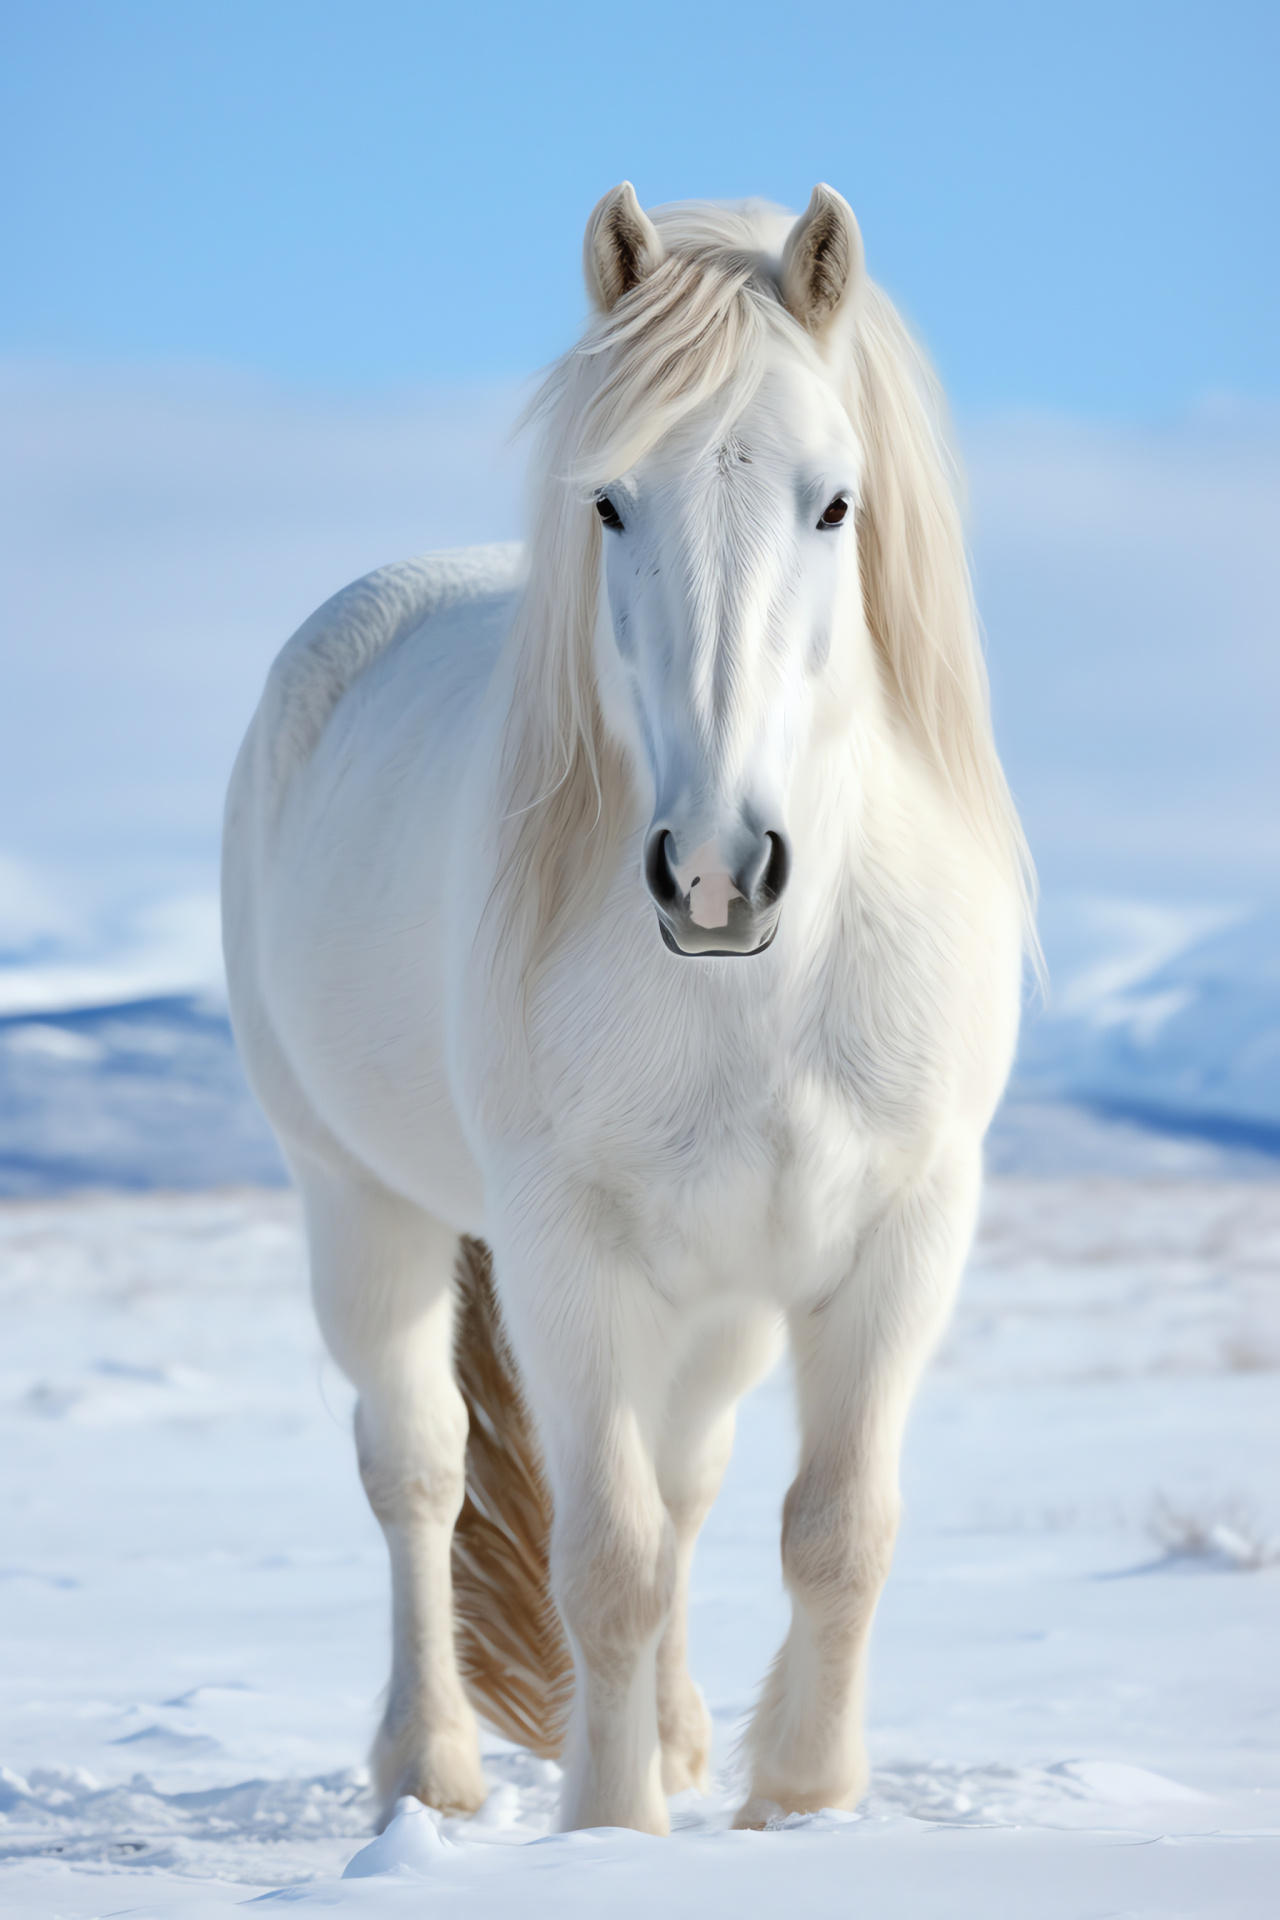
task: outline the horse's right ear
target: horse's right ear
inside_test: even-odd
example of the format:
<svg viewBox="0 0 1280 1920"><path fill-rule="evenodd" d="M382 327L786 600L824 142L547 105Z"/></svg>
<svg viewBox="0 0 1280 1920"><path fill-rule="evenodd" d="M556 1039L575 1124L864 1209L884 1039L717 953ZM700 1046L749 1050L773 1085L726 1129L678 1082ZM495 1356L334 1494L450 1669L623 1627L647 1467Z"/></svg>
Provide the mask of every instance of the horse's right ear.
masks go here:
<svg viewBox="0 0 1280 1920"><path fill-rule="evenodd" d="M588 220L584 243L584 272L589 295L599 312L609 313L619 299L650 274L664 259L664 248L658 232L639 205L631 183L625 181L601 198Z"/></svg>

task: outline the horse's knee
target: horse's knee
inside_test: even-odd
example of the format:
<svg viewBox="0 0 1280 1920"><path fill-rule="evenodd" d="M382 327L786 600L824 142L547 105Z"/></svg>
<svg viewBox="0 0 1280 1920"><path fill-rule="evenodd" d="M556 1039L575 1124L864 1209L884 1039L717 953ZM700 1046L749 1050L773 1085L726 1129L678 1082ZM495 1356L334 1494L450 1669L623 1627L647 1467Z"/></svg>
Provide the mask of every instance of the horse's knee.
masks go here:
<svg viewBox="0 0 1280 1920"><path fill-rule="evenodd" d="M851 1626L857 1624L881 1589L889 1571L898 1524L899 1500L895 1489L868 1497L867 1491L831 1483L830 1478L810 1468L792 1484L783 1506L782 1557L786 1583L793 1596L810 1610L838 1619L847 1614Z"/></svg>
<svg viewBox="0 0 1280 1920"><path fill-rule="evenodd" d="M627 1513L613 1507L603 1511L594 1503L595 1511L580 1513L553 1546L553 1575L558 1603L566 1625L588 1664L599 1669L621 1661L627 1665L640 1648L659 1636L667 1620L674 1595L676 1564L674 1531L665 1512Z"/></svg>
<svg viewBox="0 0 1280 1920"><path fill-rule="evenodd" d="M398 1408L373 1407L362 1398L355 1413L355 1434L359 1471L371 1508L383 1526L443 1525L451 1528L461 1508L465 1490L466 1408L452 1381L438 1383L430 1406L403 1404Z"/></svg>

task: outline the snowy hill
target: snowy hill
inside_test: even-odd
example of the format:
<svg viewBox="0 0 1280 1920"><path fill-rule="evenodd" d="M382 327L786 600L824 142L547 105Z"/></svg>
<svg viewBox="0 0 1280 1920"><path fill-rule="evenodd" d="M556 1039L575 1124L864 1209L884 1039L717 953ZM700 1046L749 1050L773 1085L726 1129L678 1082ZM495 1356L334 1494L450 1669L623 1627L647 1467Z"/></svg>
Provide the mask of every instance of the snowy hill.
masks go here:
<svg viewBox="0 0 1280 1920"><path fill-rule="evenodd" d="M1054 985L1048 1005L1028 1010L1017 1072L991 1139L990 1162L997 1172L1252 1173L1274 1171L1280 1156L1280 908L1235 915L1117 903L1066 902L1045 913ZM0 1019L0 1196L17 1197L94 1187L199 1189L236 1183L279 1184L285 1177L282 1161L238 1065L224 1008L215 993L154 994L109 1005L30 1008Z"/></svg>
<svg viewBox="0 0 1280 1920"><path fill-rule="evenodd" d="M286 1177L277 1148L239 1067L225 1010L191 995L0 1020L0 1197L16 1197L92 1188L168 1188L193 1190L243 1183L279 1185Z"/></svg>
<svg viewBox="0 0 1280 1920"><path fill-rule="evenodd" d="M1106 1120L1126 1121L1165 1134L1211 1141L1225 1148L1280 1156L1280 908L1231 917L1127 909L1129 945L1102 954L1067 979L1046 1008L1028 1015L1013 1089L1015 1099L1067 1102Z"/></svg>

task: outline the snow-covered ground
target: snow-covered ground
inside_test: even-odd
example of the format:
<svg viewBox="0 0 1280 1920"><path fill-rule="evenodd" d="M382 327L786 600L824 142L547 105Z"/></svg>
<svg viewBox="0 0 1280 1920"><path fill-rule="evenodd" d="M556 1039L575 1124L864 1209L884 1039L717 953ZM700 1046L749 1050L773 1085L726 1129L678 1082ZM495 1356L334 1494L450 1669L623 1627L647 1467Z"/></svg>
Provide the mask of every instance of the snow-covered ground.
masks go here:
<svg viewBox="0 0 1280 1920"><path fill-rule="evenodd" d="M921 1393L905 1457L906 1524L874 1639L870 1721L874 1789L857 1815L821 1815L757 1837L726 1832L737 1786L733 1742L784 1622L776 1531L793 1448L785 1373L767 1382L746 1407L733 1466L700 1548L692 1614L694 1666L718 1729L715 1791L675 1802L670 1842L617 1833L551 1838L556 1770L490 1740L491 1801L469 1824L408 1813L374 1847L362 1763L387 1658L385 1556L356 1479L348 1430L350 1391L321 1353L306 1302L297 1210L289 1193L260 1191L39 1200L0 1207L0 1307L7 1330L0 1381L3 1477L0 1908L34 1916L199 1915L259 1897L368 1914L465 1908L471 1914L782 1912L931 1916L1274 1913L1280 1866L1280 1182L995 1179L959 1314Z"/></svg>

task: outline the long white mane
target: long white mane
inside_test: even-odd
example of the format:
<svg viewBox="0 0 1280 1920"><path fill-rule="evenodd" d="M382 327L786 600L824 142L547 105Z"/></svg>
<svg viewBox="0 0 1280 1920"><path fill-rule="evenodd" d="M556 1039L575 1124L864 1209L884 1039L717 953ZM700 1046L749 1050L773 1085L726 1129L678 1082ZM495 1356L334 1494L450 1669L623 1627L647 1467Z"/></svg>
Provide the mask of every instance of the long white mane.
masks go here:
<svg viewBox="0 0 1280 1920"><path fill-rule="evenodd" d="M992 736L988 689L957 498L959 470L946 438L944 404L934 372L883 291L864 279L843 335L823 358L781 301L778 275L791 215L765 203L678 203L650 214L665 247L665 259L605 314L592 318L579 344L553 368L531 411L541 430L531 471L530 578L510 636L517 685L505 746L507 843L499 888L506 952L529 987L559 930L577 922L596 896L626 815L626 773L603 725L592 666L602 532L597 515L583 509L597 490L632 466L693 411L709 406L718 435L726 432L759 388L771 339L819 366L847 409L865 455L857 527L865 611L894 709L981 843L1006 873L1022 901L1028 945L1034 956L1033 869Z"/></svg>

